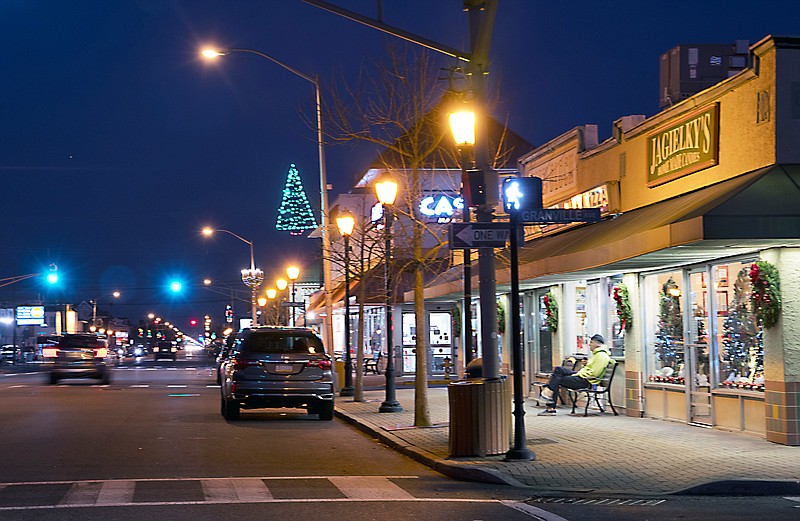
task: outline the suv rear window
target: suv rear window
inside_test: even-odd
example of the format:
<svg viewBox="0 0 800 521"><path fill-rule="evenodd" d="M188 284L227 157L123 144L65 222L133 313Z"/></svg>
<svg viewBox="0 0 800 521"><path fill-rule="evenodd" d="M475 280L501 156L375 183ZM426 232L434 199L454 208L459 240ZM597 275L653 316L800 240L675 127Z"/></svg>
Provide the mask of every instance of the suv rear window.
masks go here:
<svg viewBox="0 0 800 521"><path fill-rule="evenodd" d="M294 335L277 332L253 332L243 337L239 344L238 350L245 352L272 353L323 354L324 350L322 343L316 336L302 335Z"/></svg>
<svg viewBox="0 0 800 521"><path fill-rule="evenodd" d="M86 335L88 336L65 336L60 340L59 345L63 348L87 348L104 347L106 344L96 337Z"/></svg>

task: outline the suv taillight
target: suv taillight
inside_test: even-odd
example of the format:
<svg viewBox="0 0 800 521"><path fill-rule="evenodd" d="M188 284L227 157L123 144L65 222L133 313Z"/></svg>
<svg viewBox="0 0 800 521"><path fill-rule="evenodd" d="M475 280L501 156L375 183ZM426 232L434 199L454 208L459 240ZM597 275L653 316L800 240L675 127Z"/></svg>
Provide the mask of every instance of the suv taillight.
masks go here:
<svg viewBox="0 0 800 521"><path fill-rule="evenodd" d="M43 348L43 357L46 358L55 358L58 356L58 352L59 352L58 348Z"/></svg>
<svg viewBox="0 0 800 521"><path fill-rule="evenodd" d="M237 359L232 359L234 370L244 370L250 367L258 366L259 362L255 360Z"/></svg>
<svg viewBox="0 0 800 521"><path fill-rule="evenodd" d="M323 359L321 360L312 360L308 361L306 365L309 367L319 367L322 369L330 369L332 366L331 360Z"/></svg>

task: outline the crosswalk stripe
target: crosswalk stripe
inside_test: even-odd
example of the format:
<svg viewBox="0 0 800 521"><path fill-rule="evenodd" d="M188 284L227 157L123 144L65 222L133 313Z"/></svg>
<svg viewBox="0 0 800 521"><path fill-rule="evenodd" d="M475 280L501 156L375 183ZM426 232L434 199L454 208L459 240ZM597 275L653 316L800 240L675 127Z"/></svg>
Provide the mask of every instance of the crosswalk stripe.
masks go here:
<svg viewBox="0 0 800 521"><path fill-rule="evenodd" d="M233 485L237 498L241 501L264 501L273 499L272 494L261 479L250 479L239 479L233 480Z"/></svg>
<svg viewBox="0 0 800 521"><path fill-rule="evenodd" d="M354 499L404 499L413 498L413 496L387 478L379 477L342 476L340 477L328 477L328 480L336 486L346 497Z"/></svg>
<svg viewBox="0 0 800 521"><path fill-rule="evenodd" d="M213 480L201 480L203 490L206 500L210 502L218 502L227 503L236 502L238 499L232 480L221 479L219 480L215 479Z"/></svg>
<svg viewBox="0 0 800 521"><path fill-rule="evenodd" d="M136 483L136 481L118 480L116 481L109 481L103 482L102 486L95 504L99 505L122 504L126 504L132 502Z"/></svg>
<svg viewBox="0 0 800 521"><path fill-rule="evenodd" d="M104 483L96 482L77 482L72 485L59 504L62 506L87 506L94 505L97 501Z"/></svg>

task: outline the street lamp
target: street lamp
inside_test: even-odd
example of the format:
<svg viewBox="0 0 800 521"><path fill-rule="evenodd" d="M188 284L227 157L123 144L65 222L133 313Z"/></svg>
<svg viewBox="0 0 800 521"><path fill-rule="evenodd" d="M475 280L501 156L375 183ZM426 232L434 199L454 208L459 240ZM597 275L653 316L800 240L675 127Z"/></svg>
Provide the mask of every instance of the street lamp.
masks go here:
<svg viewBox="0 0 800 521"><path fill-rule="evenodd" d="M115 298L119 298L122 294L118 291L114 291L114 292L98 297L92 300L93 308L92 322L92 326L96 327L97 307L97 302L98 300L107 296L111 296Z"/></svg>
<svg viewBox="0 0 800 521"><path fill-rule="evenodd" d="M450 125L454 140L461 152L462 186L461 190L462 202L462 222L470 222L470 207L466 196L469 189L469 176L468 171L471 165L470 153L475 144L475 112L462 110L450 114ZM464 343L464 367L471 362L473 349L472 340L471 291L471 250L466 248L463 252L463 317Z"/></svg>
<svg viewBox="0 0 800 521"><path fill-rule="evenodd" d="M281 294L287 289L288 285L288 280L280 278L275 281L277 289ZM277 319L278 325L283 325L284 322L282 316L286 313L282 313L283 309L282 303L277 303ZM281 299L285 298L282 295Z"/></svg>
<svg viewBox="0 0 800 521"><path fill-rule="evenodd" d="M243 283L251 290L251 316L253 325L257 325L257 291L263 281L263 272L259 269L255 267L253 242L246 239L235 233L228 230L206 227L202 229L202 234L207 237L211 236L216 232L227 233L248 244L250 248L250 268L241 270L241 275Z"/></svg>
<svg viewBox="0 0 800 521"><path fill-rule="evenodd" d="M385 221L384 226L385 250L384 260L386 301L386 327L387 365L385 373L385 399L379 408L379 412L399 412L403 410L396 397L395 369L393 347L393 299L390 263L391 259L391 231L393 220L393 211L392 207L396 199L398 184L389 175L384 175L375 185L378 199L382 206Z"/></svg>
<svg viewBox="0 0 800 521"><path fill-rule="evenodd" d="M298 279L300 271L299 267L293 266L287 267L287 276L291 282L291 297L292 299L290 303L291 309L291 325L296 327L295 306L296 290L295 285L295 281Z"/></svg>
<svg viewBox="0 0 800 521"><path fill-rule="evenodd" d="M265 318L265 326L267 321L272 322L269 309L269 302L275 300L277 295L277 290L274 288L269 288L266 290L267 306L267 315ZM277 311L276 314L277 316ZM274 325L276 324L271 324Z"/></svg>
<svg viewBox="0 0 800 521"><path fill-rule="evenodd" d="M320 84L318 76L310 76L262 52L250 49L204 49L201 54L207 59L215 59L230 53L236 52L252 54L268 60L312 84L315 90L315 96L317 127L317 137L320 183L320 218L322 238L323 284L324 288L326 317L325 322L325 343L332 349L333 345L332 330L332 303L331 288L332 268L329 253L331 249L328 219L328 190L325 156L323 135Z"/></svg>
<svg viewBox="0 0 800 521"><path fill-rule="evenodd" d="M344 385L340 392L340 396L354 396L354 391L352 377L352 363L350 341L350 312L349 303L350 299L349 260L349 239L353 232L355 224L355 219L350 211L345 209L337 218L337 226L344 240L344 274L345 296L345 319L344 323L345 345L345 364Z"/></svg>
<svg viewBox="0 0 800 521"><path fill-rule="evenodd" d="M265 307L267 304L268 300L265 295L257 299L257 303L259 307L260 309L261 307L261 324L259 325L266 325Z"/></svg>

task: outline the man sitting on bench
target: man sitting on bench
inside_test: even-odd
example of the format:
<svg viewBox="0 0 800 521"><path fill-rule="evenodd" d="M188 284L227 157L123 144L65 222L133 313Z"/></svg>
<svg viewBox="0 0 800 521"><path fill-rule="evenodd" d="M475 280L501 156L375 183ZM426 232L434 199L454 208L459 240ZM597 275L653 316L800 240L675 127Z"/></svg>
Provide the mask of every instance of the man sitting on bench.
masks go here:
<svg viewBox="0 0 800 521"><path fill-rule="evenodd" d="M589 388L593 384L599 384L610 361L611 353L605 345L604 339L599 333L591 337L589 345L592 353L584 366L577 372L560 366L555 368L547 384L542 388L541 396L546 402L546 409L538 414L541 416L551 416L556 414L556 408L555 397L559 392L560 387L571 389L578 389Z"/></svg>

